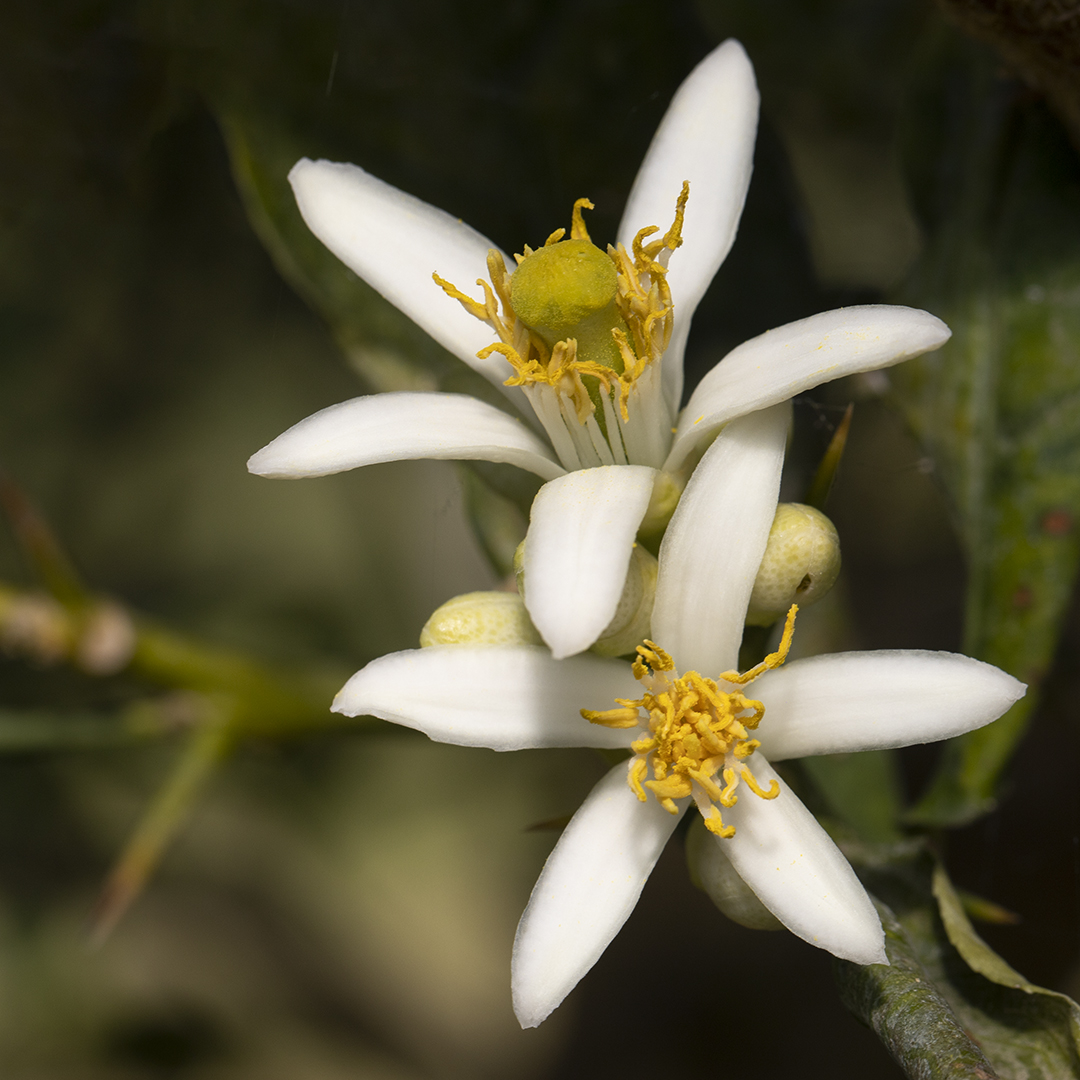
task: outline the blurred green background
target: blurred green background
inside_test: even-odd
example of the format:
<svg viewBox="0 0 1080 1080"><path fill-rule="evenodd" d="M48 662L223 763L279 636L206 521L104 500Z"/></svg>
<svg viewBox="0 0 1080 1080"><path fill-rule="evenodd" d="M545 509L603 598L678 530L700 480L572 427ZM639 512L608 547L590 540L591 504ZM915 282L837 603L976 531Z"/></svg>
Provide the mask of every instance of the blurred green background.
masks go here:
<svg viewBox="0 0 1080 1080"><path fill-rule="evenodd" d="M565 224L575 197L594 199L593 235L611 237L639 160L677 84L718 41L738 35L756 65L764 102L755 173L738 242L696 317L688 358L690 386L734 344L783 322L846 303L909 299L951 320L965 343L985 331L965 286L1000 317L1000 286L1021 311L1067 312L1046 330L1062 366L1046 373L1038 398L1069 404L1076 382L1077 158L1040 94L918 0L720 0L439 3L435 0L8 2L0 22L0 465L41 509L88 585L209 644L320 672L331 685L376 655L413 646L428 614L448 597L497 582L463 513L462 474L446 463L398 463L296 484L249 477L244 460L287 426L325 405L375 389L470 385L455 364L364 286L328 263L289 205L283 175L300 154L349 161L465 219L511 251ZM538 1031L520 1032L509 1006L512 931L554 835L529 826L572 812L605 765L588 751L500 755L441 746L393 729L341 727L286 741L250 740L210 780L157 874L104 946L88 948L86 927L104 876L178 753L175 738L129 748L0 756L0 1058L5 1076L24 1078L424 1078L677 1076L691 1069L759 1077L900 1075L872 1035L846 1012L829 985L829 958L786 934L756 933L727 922L688 881L679 844L670 845L629 924L568 1002ZM831 598L801 618L796 651L905 647L978 651L968 572L1001 529L979 532L955 482L957 455L934 368L825 386L798 403L787 490L799 496L849 401L856 401L851 439L829 507L843 539L844 573ZM941 842L953 880L1021 916L983 935L1035 983L1075 992L1080 902L1080 810L1076 777L1080 622L1068 616L1076 544L1069 533L1032 578L1038 626L1042 702L996 802L947 820L970 822ZM125 676L98 678L12 656L0 662L0 707L108 710L145 690ZM989 177L1010 229L948 231L972 202L965 176ZM923 747L901 755L906 802L921 795L941 754ZM26 588L36 580L12 533L0 535L0 582ZM1055 475L1072 475L1073 420L1064 418ZM981 169L979 134L997 123L996 165ZM1038 228L1026 208L1048 205L1039 184L1061 201ZM1046 505L1076 508L1071 486ZM1038 257L1060 270L1031 276Z"/></svg>

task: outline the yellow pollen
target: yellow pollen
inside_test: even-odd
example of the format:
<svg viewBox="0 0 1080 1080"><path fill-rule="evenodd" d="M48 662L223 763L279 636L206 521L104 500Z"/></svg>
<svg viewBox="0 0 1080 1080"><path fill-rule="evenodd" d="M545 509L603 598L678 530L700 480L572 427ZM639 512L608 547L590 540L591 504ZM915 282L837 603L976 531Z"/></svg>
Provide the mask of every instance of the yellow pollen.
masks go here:
<svg viewBox="0 0 1080 1080"><path fill-rule="evenodd" d="M473 316L491 325L498 339L477 354L481 360L500 352L514 369L505 385L552 388L561 399L568 400L579 423L583 425L594 415L606 431L605 408L596 413L603 394L618 411L623 423L629 423L632 389L646 370L660 359L668 345L673 328L673 305L667 281L667 258L683 243L681 235L690 183L684 182L676 203L675 220L662 238L645 242L660 229L654 225L638 231L628 253L622 244L607 247L606 256L614 267L616 283L611 318L598 341L596 326L583 324L555 342L523 323L511 300L511 275L501 255L492 248L486 261L491 282L478 278L484 300L476 300L435 273L432 279ZM540 252L563 243L591 242L583 217L583 209L593 209L593 202L582 197L573 206L570 241L564 241L565 229L556 230L548 237ZM526 246L522 255L514 256L519 267L537 252Z"/></svg>
<svg viewBox="0 0 1080 1080"><path fill-rule="evenodd" d="M740 688L784 662L790 648L798 608L794 604L789 610L779 648L745 673L728 671L719 678L732 689L722 690L717 682L694 671L677 674L672 656L650 640L638 647L632 671L644 691L640 699L616 699L617 708L601 711L581 710L582 717L593 723L614 728L643 727L644 735L630 744L634 755L628 768L628 784L639 800L647 801L649 791L670 814L679 812L677 801L692 795L708 829L722 839L735 835L734 826L724 824L719 807L730 808L739 800L735 790L742 784L757 797L768 801L780 795L779 781L771 779L767 788L762 786L747 763L761 743L748 735L765 717L764 703L747 697Z"/></svg>

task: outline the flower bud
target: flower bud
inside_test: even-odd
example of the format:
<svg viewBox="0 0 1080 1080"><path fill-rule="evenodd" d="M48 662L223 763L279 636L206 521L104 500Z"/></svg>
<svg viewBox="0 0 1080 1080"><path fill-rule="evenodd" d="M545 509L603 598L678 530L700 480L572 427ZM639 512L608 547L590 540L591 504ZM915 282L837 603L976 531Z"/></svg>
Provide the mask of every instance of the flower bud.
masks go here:
<svg viewBox="0 0 1080 1080"><path fill-rule="evenodd" d="M627 576L618 606L612 619L593 646L592 651L609 656L621 656L633 652L651 633L651 616L655 595L658 570L658 563L655 557L639 544L635 544L632 550Z"/></svg>
<svg viewBox="0 0 1080 1080"><path fill-rule="evenodd" d="M709 833L700 818L695 818L687 834L686 851L691 880L707 894L721 912L733 921L750 929L769 930L782 929L782 925L766 907L737 872L723 849L723 842Z"/></svg>
<svg viewBox="0 0 1080 1080"><path fill-rule="evenodd" d="M650 543L662 536L677 506L682 493L683 487L675 476L663 470L657 470L649 503L639 529L639 536Z"/></svg>
<svg viewBox="0 0 1080 1080"><path fill-rule="evenodd" d="M435 611L422 629L420 636L421 648L436 645L540 645L542 640L530 620L521 597L513 593L494 591L478 591L456 597L446 602Z"/></svg>
<svg viewBox="0 0 1080 1080"><path fill-rule="evenodd" d="M796 503L782 504L777 507L763 559L754 584L746 620L749 625L767 626L777 620L796 602L802 609L820 600L832 587L840 570L841 560L838 534L832 523L824 514L810 506Z"/></svg>

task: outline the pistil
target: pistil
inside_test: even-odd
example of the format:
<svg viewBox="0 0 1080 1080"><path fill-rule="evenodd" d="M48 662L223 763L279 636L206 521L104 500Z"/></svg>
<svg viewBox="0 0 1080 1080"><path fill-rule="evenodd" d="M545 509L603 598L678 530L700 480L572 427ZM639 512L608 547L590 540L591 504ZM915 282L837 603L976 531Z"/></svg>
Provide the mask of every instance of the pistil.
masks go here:
<svg viewBox="0 0 1080 1080"><path fill-rule="evenodd" d="M537 250L526 247L511 275L498 251L488 253L489 282L479 278L485 299L477 301L435 274L434 279L446 293L495 330L498 339L477 354L481 359L500 352L514 369L506 384L523 388L563 464L570 469L629 463L660 467L670 443L671 419L662 394L659 361L671 338L674 309L666 279L667 261L682 242L681 229L690 186L684 182L671 228L659 239L649 240L660 229L654 225L638 231L629 254L621 244L603 251L591 241L581 212L594 206L585 198L575 202L569 240L560 228Z"/></svg>

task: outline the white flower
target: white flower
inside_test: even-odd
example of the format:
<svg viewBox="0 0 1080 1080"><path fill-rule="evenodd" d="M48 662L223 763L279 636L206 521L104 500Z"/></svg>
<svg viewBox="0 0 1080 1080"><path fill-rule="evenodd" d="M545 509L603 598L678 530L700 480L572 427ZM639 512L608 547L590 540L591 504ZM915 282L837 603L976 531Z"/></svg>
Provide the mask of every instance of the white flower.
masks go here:
<svg viewBox="0 0 1080 1080"><path fill-rule="evenodd" d="M424 457L510 462L548 481L534 504L525 550L526 603L534 623L557 658L585 650L601 635L617 608L635 538L654 494L670 507L693 453L725 423L843 375L887 366L940 346L950 336L946 325L930 314L905 307L872 305L830 311L770 331L734 349L704 378L679 416L684 350L694 310L732 245L750 179L759 100L752 68L740 44L729 39L702 61L678 90L650 146L629 198L610 259L588 244L606 270L619 312L592 337L617 357L599 364L585 360L585 323L544 334L527 329L510 305L508 262L492 243L458 219L393 188L353 165L301 160L289 174L300 209L309 227L340 259L454 354L497 385L538 430L483 402L455 394L394 393L363 397L332 406L299 423L251 458L251 472L276 477L318 476L383 461ZM474 281L486 288L484 301L473 301L448 283L469 288ZM648 227L670 222L678 201L675 225L659 239L650 241ZM587 237L578 200L571 239Z"/></svg>
<svg viewBox="0 0 1080 1080"><path fill-rule="evenodd" d="M512 982L516 1014L524 1027L538 1025L589 970L626 920L680 815L693 799L736 870L784 925L810 943L857 963L886 963L883 932L873 906L843 855L791 790L780 784L768 760L900 746L947 738L991 722L1024 694L1024 686L998 669L965 656L929 651L881 651L820 656L780 666L775 654L752 684L753 703L732 678L749 598L777 503L788 413L783 404L736 420L724 427L691 478L662 543L652 633L683 677L679 684L659 648L643 651L650 665L635 665L648 695L644 698L628 663L587 654L557 661L543 646L441 646L383 656L351 677L333 707L346 715L370 714L423 731L437 741L502 750L553 746L632 747L635 756L600 781L571 821L544 867L519 926L514 953ZM720 745L706 746L708 731L678 732L678 746L654 729L668 706L684 717L708 697L717 699L703 713ZM657 798L641 799L647 767L655 779L644 784Z"/></svg>

